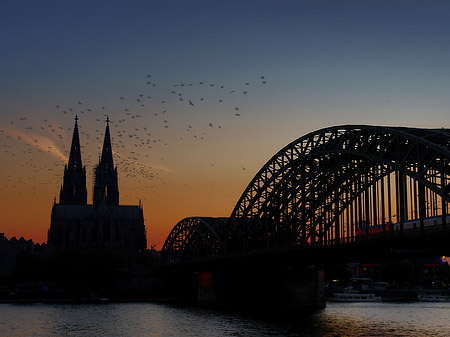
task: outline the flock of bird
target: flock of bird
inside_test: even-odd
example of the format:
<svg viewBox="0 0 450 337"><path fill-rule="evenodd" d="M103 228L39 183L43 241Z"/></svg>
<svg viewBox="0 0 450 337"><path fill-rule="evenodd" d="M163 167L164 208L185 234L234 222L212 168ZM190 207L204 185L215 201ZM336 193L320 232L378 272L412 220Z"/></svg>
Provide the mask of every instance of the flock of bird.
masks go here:
<svg viewBox="0 0 450 337"><path fill-rule="evenodd" d="M166 155L170 155L170 146L179 146L181 142L194 142L188 146L195 146L195 142L206 141L231 123L230 119L239 119L245 115L245 110L240 104L245 106L247 98L256 90L267 84L266 76L259 76L250 81L245 81L232 86L204 81L189 82L166 85L154 81L151 74L145 76L142 86L142 92L114 97L107 104L99 105L91 104L85 99L77 99L70 106L61 102L54 105L54 110L40 120L36 115L23 116L2 124L0 131L3 150L1 154L2 160L14 161L14 170L0 170L0 178L4 188L17 188L34 193L42 186L58 186L62 183L63 168L67 161L71 144L73 119L68 117L78 116L83 165L87 165L87 171L92 180L92 171L97 163L103 143L106 115L109 116L115 165L118 165L120 182L132 182L136 189L142 189L145 185L155 194L157 185L165 184L164 175L172 170L164 165ZM131 197L131 191L121 188L121 197ZM53 155L44 157L39 155L46 152ZM46 180L39 179L46 170ZM215 163L209 162L211 168L216 167ZM17 143L21 144L19 153ZM241 164L239 169L246 170Z"/></svg>

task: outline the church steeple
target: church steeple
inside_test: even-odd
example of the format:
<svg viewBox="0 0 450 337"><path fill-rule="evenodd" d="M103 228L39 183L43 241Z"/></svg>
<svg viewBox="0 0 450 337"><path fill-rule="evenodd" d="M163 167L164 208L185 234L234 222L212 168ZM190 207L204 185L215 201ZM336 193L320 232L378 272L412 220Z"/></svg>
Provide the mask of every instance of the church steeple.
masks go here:
<svg viewBox="0 0 450 337"><path fill-rule="evenodd" d="M95 170L95 178L93 202L95 206L104 203L108 205L119 205L119 196L117 172L117 168L114 168L110 135L109 126L109 117L106 118L106 127L101 158L99 163Z"/></svg>
<svg viewBox="0 0 450 337"><path fill-rule="evenodd" d="M68 165L65 165L63 185L60 192L60 204L87 204L86 175L85 167L82 166L81 152L78 129L78 117L76 114L75 119L75 123L69 159Z"/></svg>
<svg viewBox="0 0 450 337"><path fill-rule="evenodd" d="M108 170L113 168L113 160L111 144L109 126L109 118L107 115L106 124L107 122L106 127L104 139L103 148L101 158L101 163L105 164L105 169Z"/></svg>

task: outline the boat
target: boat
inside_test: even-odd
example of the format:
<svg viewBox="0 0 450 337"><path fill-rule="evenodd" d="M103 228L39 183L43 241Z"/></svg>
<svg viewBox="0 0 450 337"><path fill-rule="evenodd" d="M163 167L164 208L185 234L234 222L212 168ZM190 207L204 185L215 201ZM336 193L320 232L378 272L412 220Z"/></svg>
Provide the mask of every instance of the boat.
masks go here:
<svg viewBox="0 0 450 337"><path fill-rule="evenodd" d="M373 282L371 278L351 278L348 285L343 292L335 292L332 296L328 298L328 301L337 302L381 302L381 296L376 296L373 292Z"/></svg>
<svg viewBox="0 0 450 337"><path fill-rule="evenodd" d="M450 296L448 296L437 294L419 294L418 296L418 300L421 302L450 302Z"/></svg>
<svg viewBox="0 0 450 337"><path fill-rule="evenodd" d="M371 293L361 293L357 291L346 291L342 293L334 293L330 298L329 296L328 301L335 302L378 302L382 301L380 296L375 296L375 294Z"/></svg>

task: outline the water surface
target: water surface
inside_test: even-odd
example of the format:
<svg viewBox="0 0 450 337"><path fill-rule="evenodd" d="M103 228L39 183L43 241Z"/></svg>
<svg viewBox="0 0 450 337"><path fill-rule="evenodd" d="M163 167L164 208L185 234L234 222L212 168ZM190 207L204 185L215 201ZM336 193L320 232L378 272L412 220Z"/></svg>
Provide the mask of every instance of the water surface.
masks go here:
<svg viewBox="0 0 450 337"><path fill-rule="evenodd" d="M0 336L181 336L406 336L449 336L450 326L450 303L328 303L325 309L312 313L294 313L274 316L268 313L255 315L187 307L176 307L167 305L150 303L136 303L112 304L98 305L40 304L0 304Z"/></svg>

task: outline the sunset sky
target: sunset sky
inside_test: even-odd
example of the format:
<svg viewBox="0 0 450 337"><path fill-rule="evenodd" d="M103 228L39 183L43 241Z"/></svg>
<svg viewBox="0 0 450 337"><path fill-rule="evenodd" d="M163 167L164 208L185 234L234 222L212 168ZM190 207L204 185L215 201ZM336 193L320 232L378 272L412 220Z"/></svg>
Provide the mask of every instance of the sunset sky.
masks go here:
<svg viewBox="0 0 450 337"><path fill-rule="evenodd" d="M334 125L361 124L425 127L429 128L450 127L450 2L446 0L417 1L389 0L312 0L308 1L252 0L201 1L195 0L151 1L39 0L3 0L0 4L0 232L41 243L46 241L53 201L59 194L71 140L75 114L78 114L83 163L87 170L88 202L92 203L92 173L101 150L106 114L110 117L114 161L118 168L120 205L143 204L149 247L154 243L159 250L173 226L183 218L193 216L229 216L236 202L257 171L282 147L311 131Z"/></svg>

